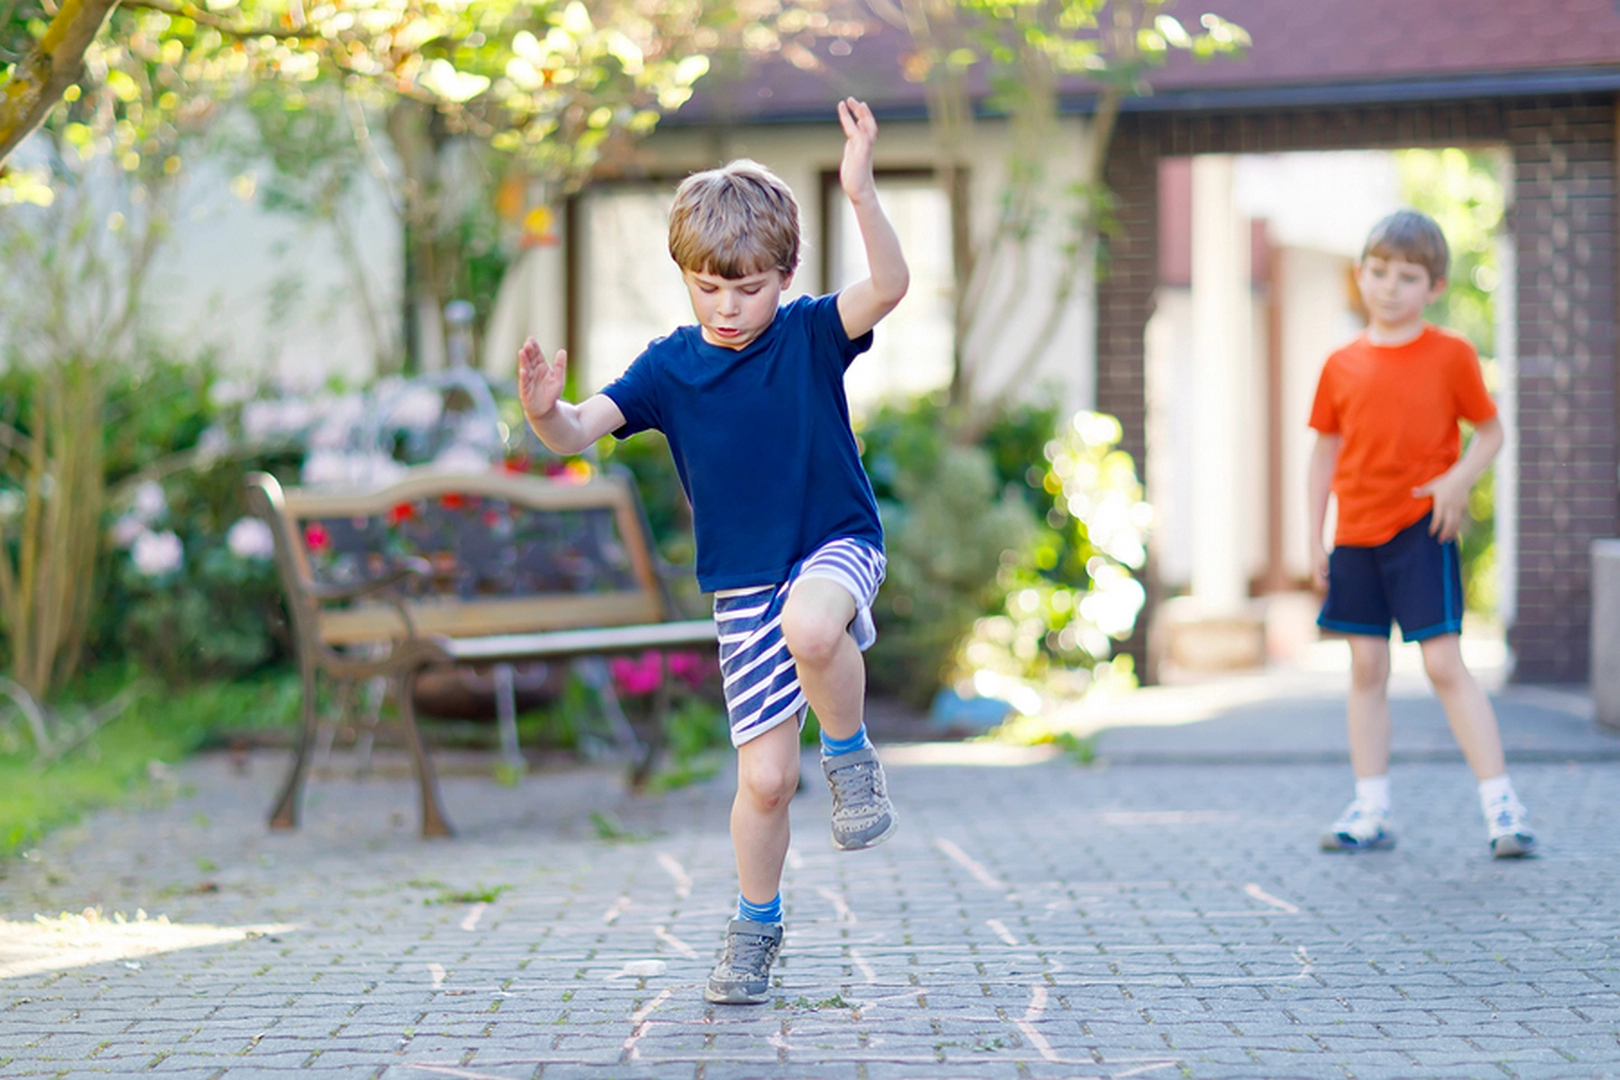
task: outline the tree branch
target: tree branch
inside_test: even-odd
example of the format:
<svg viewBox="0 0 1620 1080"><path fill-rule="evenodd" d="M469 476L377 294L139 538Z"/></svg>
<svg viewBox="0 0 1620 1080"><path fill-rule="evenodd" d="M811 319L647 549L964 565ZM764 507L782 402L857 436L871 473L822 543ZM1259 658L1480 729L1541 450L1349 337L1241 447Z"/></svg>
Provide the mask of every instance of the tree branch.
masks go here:
<svg viewBox="0 0 1620 1080"><path fill-rule="evenodd" d="M41 38L25 57L18 62L0 96L0 163L45 120L66 90L82 76L84 54L106 22L119 0L64 0Z"/></svg>

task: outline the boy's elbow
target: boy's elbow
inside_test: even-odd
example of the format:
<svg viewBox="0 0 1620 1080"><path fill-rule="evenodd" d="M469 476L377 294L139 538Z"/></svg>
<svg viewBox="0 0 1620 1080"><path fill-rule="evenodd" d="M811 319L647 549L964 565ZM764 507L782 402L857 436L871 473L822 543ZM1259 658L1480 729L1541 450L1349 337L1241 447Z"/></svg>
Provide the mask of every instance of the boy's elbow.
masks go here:
<svg viewBox="0 0 1620 1080"><path fill-rule="evenodd" d="M883 282L879 295L891 310L903 299L909 290L910 278L908 269L903 266L893 273Z"/></svg>

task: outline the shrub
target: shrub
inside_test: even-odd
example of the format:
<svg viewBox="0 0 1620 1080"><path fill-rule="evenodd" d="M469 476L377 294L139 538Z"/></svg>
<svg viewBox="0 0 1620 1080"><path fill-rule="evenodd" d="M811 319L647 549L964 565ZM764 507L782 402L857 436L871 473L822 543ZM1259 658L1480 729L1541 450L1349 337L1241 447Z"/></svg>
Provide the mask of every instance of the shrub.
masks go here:
<svg viewBox="0 0 1620 1080"><path fill-rule="evenodd" d="M874 611L880 634L867 659L871 689L923 706L932 700L960 642L980 617L998 606L1004 594L998 572L1010 552L1018 550L1035 529L1033 517L1018 491L1002 486L989 453L981 447L955 445L947 439L938 406L925 400L909 408L883 408L862 431L865 464L874 484L885 529L888 560L887 576Z"/></svg>
<svg viewBox="0 0 1620 1080"><path fill-rule="evenodd" d="M1027 469L1025 488L1041 521L1030 543L1003 570L1006 601L1002 610L981 621L963 653L967 668L1038 680L1054 669L1087 669L1112 658L1113 642L1129 637L1146 595L1133 575L1145 562L1145 536L1152 517L1130 456L1116 448L1122 432L1114 417L1082 411L1050 433ZM1027 440L1031 418L1046 426L1050 413L1009 417L1002 435L990 435L1016 445Z"/></svg>
<svg viewBox="0 0 1620 1080"><path fill-rule="evenodd" d="M1111 660L1113 642L1130 635L1144 592L1132 573L1144 563L1143 541L1150 514L1129 456L1118 450L1119 423L1101 414L1081 413L1060 424L1053 410L1026 406L1006 411L975 446L951 443L948 418L939 403L926 400L880 410L862 429L863 455L883 515L889 560L888 574L874 613L881 631L868 659L869 680L875 692L895 694L919 706L928 703L941 685L981 672L1022 681L1039 681Z"/></svg>

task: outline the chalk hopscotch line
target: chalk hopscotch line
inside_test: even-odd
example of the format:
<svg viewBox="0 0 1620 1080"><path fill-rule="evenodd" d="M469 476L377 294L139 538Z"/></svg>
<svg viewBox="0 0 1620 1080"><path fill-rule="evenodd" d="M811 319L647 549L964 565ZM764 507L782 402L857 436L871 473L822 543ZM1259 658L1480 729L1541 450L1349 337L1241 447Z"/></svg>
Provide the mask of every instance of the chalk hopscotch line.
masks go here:
<svg viewBox="0 0 1620 1080"><path fill-rule="evenodd" d="M981 883L991 888L1003 891L1008 889L1009 885L992 874L988 869L965 853L958 845L948 839L936 837L933 842L934 847L967 870L969 874Z"/></svg>

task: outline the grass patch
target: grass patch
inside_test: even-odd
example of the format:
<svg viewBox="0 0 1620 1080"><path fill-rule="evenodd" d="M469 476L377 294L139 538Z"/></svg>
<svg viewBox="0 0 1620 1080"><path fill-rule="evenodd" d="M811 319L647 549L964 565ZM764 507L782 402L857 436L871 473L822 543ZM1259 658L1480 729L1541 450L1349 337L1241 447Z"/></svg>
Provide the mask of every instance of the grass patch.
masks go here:
<svg viewBox="0 0 1620 1080"><path fill-rule="evenodd" d="M42 769L35 764L32 744L18 731L20 719L0 716L0 863L33 846L49 830L72 822L82 815L142 793L164 798L176 792L163 768L214 742L222 732L280 727L296 722L300 693L297 677L280 674L269 678L175 688L153 683L139 690L126 710L76 749ZM63 702L100 703L129 686L136 676L126 673L93 672L68 688L58 699Z"/></svg>
<svg viewBox="0 0 1620 1080"><path fill-rule="evenodd" d="M425 905L444 904L494 903L501 894L512 889L511 885L498 885L496 886L481 886L465 890L446 890L436 897L423 900Z"/></svg>

